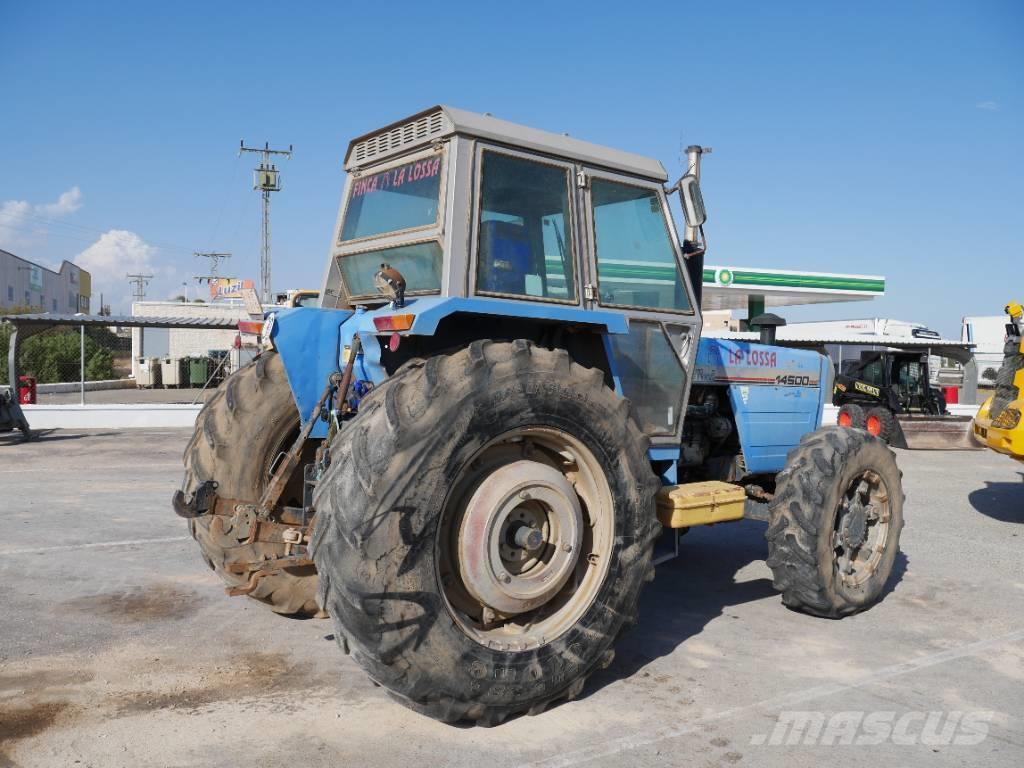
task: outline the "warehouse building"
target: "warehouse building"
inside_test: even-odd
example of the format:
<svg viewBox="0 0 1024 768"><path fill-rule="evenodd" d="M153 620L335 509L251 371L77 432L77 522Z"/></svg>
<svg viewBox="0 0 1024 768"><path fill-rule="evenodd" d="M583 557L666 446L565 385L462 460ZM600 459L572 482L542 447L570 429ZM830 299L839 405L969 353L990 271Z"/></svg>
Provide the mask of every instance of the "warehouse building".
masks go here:
<svg viewBox="0 0 1024 768"><path fill-rule="evenodd" d="M0 249L0 308L27 307L37 311L63 314L90 313L91 283L90 273L68 261L63 261L57 272Z"/></svg>

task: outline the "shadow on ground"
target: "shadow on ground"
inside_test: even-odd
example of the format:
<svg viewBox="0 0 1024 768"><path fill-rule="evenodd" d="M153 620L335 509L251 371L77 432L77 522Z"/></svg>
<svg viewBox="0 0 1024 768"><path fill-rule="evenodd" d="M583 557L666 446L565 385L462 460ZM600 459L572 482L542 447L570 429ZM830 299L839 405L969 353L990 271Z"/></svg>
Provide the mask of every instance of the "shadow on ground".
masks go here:
<svg viewBox="0 0 1024 768"><path fill-rule="evenodd" d="M730 608L761 600L772 600L780 613L787 611L770 578L765 577L736 582L736 574L746 566L767 556L767 545L764 538L765 525L752 520L715 528L695 529L683 538L679 557L658 567L655 581L645 589L641 597L639 625L616 644L616 657L608 669L595 673L586 686L583 697L589 696L611 683L635 675L651 662L672 653L687 639L699 635L709 622L722 616L740 619ZM884 599L897 588L907 570L909 560L901 550L895 559L893 570L880 599Z"/></svg>
<svg viewBox="0 0 1024 768"><path fill-rule="evenodd" d="M31 442L50 442L112 436L119 433L115 431L101 432L95 431L80 433L54 429L32 430ZM0 446L18 444L26 442L23 435L20 431L0 433Z"/></svg>
<svg viewBox="0 0 1024 768"><path fill-rule="evenodd" d="M1024 523L1024 482L986 482L986 487L977 489L970 493L968 497L971 504L978 512L1001 522L1018 523ZM1024 473L1018 473L1023 481Z"/></svg>
<svg viewBox="0 0 1024 768"><path fill-rule="evenodd" d="M640 603L640 623L617 643L615 660L609 668L595 674L587 685L586 696L617 680L633 676L652 661L672 653L684 641L699 634L710 621L728 612L730 607L764 599L778 599L769 578L761 578L735 583L736 573L750 563L765 558L764 524L745 522L715 529L695 529L681 539L680 557L658 566L655 581L643 591Z"/></svg>

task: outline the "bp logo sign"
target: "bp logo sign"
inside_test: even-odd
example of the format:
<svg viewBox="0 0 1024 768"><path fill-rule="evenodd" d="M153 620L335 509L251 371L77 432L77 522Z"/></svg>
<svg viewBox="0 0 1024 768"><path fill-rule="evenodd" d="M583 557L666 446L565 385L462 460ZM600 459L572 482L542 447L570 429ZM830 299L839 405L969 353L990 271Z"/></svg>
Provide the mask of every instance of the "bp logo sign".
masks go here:
<svg viewBox="0 0 1024 768"><path fill-rule="evenodd" d="M716 278L716 282L720 285L727 286L732 284L734 277L732 271L728 269L719 269Z"/></svg>

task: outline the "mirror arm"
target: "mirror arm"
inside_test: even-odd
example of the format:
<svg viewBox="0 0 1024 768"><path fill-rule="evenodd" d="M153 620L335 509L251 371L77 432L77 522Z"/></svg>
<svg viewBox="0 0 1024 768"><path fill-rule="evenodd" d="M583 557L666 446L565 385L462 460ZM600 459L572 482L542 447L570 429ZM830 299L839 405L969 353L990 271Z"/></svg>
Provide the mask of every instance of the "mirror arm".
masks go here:
<svg viewBox="0 0 1024 768"><path fill-rule="evenodd" d="M703 224L696 229L699 233L700 239L696 242L688 240L683 240L683 257L686 259L702 256L707 252L707 243L704 231Z"/></svg>

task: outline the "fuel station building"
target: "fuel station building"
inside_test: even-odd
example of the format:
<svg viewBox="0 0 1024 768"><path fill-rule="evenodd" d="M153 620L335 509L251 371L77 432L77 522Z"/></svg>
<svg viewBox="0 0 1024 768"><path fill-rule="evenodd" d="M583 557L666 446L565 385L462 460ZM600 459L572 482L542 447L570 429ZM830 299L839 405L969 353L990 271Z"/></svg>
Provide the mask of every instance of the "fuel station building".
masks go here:
<svg viewBox="0 0 1024 768"><path fill-rule="evenodd" d="M800 305L863 301L885 296L885 277L879 276L797 271L728 266L706 265L703 272L703 296L702 305L706 332L737 330L746 330L745 325L730 321L734 310L746 311L747 320L774 308Z"/></svg>

